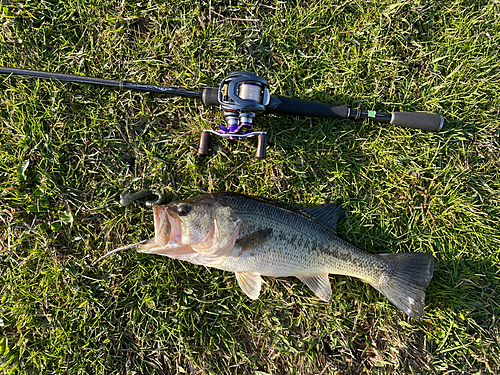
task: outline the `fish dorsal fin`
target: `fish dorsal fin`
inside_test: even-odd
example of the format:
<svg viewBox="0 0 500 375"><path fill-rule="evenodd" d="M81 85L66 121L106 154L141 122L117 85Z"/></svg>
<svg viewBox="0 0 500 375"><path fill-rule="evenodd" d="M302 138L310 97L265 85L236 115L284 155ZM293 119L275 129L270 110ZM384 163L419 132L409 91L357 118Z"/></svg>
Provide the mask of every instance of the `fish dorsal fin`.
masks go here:
<svg viewBox="0 0 500 375"><path fill-rule="evenodd" d="M332 293L331 285L329 280L328 273L322 275L309 277L301 277L297 276L298 279L308 286L310 290L314 292L317 297L324 301L328 301L331 297Z"/></svg>
<svg viewBox="0 0 500 375"><path fill-rule="evenodd" d="M310 207L302 207L300 210L316 218L324 224L325 224L336 232L337 230L338 222L344 217L345 211L341 206L333 203L328 203L330 204L326 204Z"/></svg>
<svg viewBox="0 0 500 375"><path fill-rule="evenodd" d="M254 300L258 298L260 294L261 288L262 280L259 273L251 272L235 272L238 283L240 287L250 299Z"/></svg>
<svg viewBox="0 0 500 375"><path fill-rule="evenodd" d="M267 240L267 239L271 234L273 230L272 228L269 228L257 231L256 231L249 234L240 239L236 242L243 250L260 245Z"/></svg>

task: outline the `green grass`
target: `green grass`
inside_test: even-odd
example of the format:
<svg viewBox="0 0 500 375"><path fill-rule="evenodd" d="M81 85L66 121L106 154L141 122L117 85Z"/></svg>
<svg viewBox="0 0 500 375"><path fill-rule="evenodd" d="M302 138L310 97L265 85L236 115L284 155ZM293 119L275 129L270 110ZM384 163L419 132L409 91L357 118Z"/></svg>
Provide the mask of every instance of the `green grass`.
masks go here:
<svg viewBox="0 0 500 375"><path fill-rule="evenodd" d="M500 274L500 120L500 12L498 1L374 1L258 2L166 1L26 1L0 2L0 65L190 88L216 86L230 71L247 70L266 78L275 94L386 112L397 110L438 112L447 119L442 132L432 134L370 122L267 116L258 117L257 126L268 131L268 158L254 161L255 142L214 141L210 155L202 161L196 157L200 131L223 123L221 113L190 100L31 79L0 77L0 370L6 374L242 374L497 373L500 368L499 304ZM260 299L252 302L241 292L232 274L165 258L122 252L93 267L92 262L108 250L153 236L152 213L138 206L122 208L117 201L123 189L160 188L172 199L186 198L203 192L228 191L267 196L285 203L316 204L335 201L344 204L348 215L341 225L341 236L369 252L417 251L431 253L439 260L426 297L426 316L420 323L404 316L374 289L355 279L331 276L334 291L331 303L320 302L296 278L269 280Z"/></svg>

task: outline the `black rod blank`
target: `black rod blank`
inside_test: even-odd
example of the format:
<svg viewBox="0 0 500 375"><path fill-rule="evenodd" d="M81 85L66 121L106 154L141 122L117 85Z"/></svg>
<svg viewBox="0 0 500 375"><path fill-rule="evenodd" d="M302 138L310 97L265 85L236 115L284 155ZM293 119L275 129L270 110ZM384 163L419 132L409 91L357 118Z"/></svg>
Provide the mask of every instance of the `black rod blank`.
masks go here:
<svg viewBox="0 0 500 375"><path fill-rule="evenodd" d="M201 99L202 97L202 92L198 91L188 90L163 86L159 86L133 83L125 81L113 80L98 78L49 72L5 67L0 67L0 74L21 76L48 79L56 80L64 82L70 82L74 83L96 85L116 88L128 90L133 90L167 95Z"/></svg>

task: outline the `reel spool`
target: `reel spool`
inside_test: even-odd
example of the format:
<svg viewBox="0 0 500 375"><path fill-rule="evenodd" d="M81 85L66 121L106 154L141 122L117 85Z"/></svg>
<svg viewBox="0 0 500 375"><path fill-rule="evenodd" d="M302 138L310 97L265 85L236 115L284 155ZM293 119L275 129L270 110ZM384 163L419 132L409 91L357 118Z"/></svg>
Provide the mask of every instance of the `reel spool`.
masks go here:
<svg viewBox="0 0 500 375"><path fill-rule="evenodd" d="M258 137L258 145L256 154L256 158L265 158L266 142L266 132L250 130L253 124L253 120L256 114L265 111L270 102L271 98L269 92L267 81L251 73L238 71L230 73L221 83L218 90L217 97L218 102L227 126L219 125L219 129L217 132L212 130L203 130L201 137L198 155L208 155L210 135L215 135L231 139L246 138L256 136Z"/></svg>

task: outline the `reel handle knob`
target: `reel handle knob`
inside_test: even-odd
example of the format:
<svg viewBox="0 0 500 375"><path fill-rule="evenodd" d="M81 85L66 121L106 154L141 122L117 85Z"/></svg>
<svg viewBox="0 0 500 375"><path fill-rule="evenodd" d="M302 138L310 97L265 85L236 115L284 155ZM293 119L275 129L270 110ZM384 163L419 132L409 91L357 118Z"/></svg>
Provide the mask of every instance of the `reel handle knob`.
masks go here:
<svg viewBox="0 0 500 375"><path fill-rule="evenodd" d="M209 155L208 154L210 139L210 133L204 130L203 129L200 139L200 143L198 153L198 155L203 156Z"/></svg>
<svg viewBox="0 0 500 375"><path fill-rule="evenodd" d="M255 157L258 159L264 159L266 156L266 141L267 137L265 133L262 133L258 135L258 142L257 149Z"/></svg>

